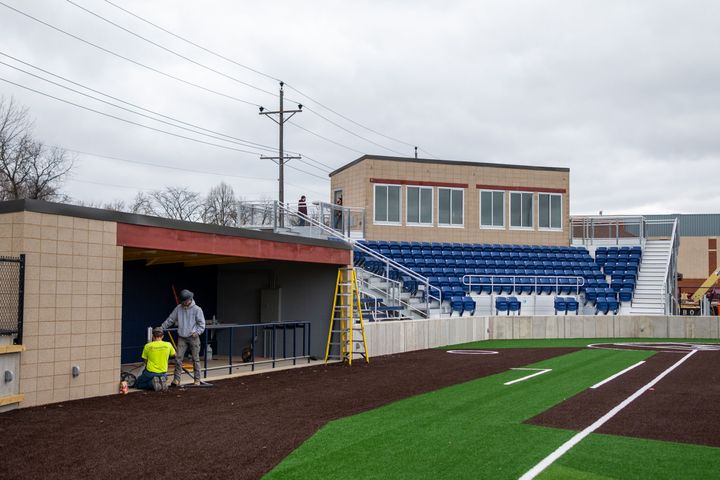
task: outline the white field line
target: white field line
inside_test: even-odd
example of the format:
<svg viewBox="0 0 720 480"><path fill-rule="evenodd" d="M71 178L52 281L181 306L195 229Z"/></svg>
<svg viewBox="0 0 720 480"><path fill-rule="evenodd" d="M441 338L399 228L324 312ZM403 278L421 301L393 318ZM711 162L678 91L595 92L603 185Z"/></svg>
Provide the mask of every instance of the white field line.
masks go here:
<svg viewBox="0 0 720 480"><path fill-rule="evenodd" d="M504 383L503 385L509 385L520 382L545 373L553 370L551 369L546 369L526 368L511 368L511 370L522 370L535 371L537 372L518 379Z"/></svg>
<svg viewBox="0 0 720 480"><path fill-rule="evenodd" d="M595 389L611 381L629 371L641 365L641 364L645 363L645 361L641 361L615 374L596 384L590 387L591 389Z"/></svg>
<svg viewBox="0 0 720 480"><path fill-rule="evenodd" d="M697 352L697 350L692 350L681 359L660 374L651 381L615 407L591 425L577 434L545 458L539 463L523 475L518 480L532 480L545 469L590 434L596 430L645 392L656 384L663 378Z"/></svg>

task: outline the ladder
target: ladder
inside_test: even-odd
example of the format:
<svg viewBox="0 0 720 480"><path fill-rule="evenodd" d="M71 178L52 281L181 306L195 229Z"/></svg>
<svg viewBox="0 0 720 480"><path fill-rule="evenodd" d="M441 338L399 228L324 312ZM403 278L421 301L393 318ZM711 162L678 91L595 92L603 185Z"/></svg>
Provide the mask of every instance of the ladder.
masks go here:
<svg viewBox="0 0 720 480"><path fill-rule="evenodd" d="M360 295L357 284L357 278L355 269L351 267L341 267L338 271L325 355L325 364L330 359L340 360L351 366L354 355L359 355L364 358L366 363L369 363L369 358L360 301Z"/></svg>

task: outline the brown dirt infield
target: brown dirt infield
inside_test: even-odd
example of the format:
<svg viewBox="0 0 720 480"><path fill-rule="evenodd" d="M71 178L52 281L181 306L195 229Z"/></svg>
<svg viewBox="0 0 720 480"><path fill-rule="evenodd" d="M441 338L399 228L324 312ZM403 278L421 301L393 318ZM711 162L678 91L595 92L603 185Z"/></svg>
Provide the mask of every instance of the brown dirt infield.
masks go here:
<svg viewBox="0 0 720 480"><path fill-rule="evenodd" d="M575 348L547 348L543 349L502 349L498 355L454 355L435 349L374 358L370 364L316 366L247 376L216 382L213 389L170 390L168 394L151 392L109 396L19 410L0 415L0 478L6 480L20 478L136 478L155 477L193 479L208 478L253 479L261 477L328 421L365 411L409 397L579 350Z"/></svg>
<svg viewBox="0 0 720 480"><path fill-rule="evenodd" d="M651 389L644 393L595 432L600 433L720 447L720 351L699 351L674 370ZM587 390L527 421L532 424L576 430L582 430L594 422L680 359L688 352L658 352L642 365L594 390Z"/></svg>

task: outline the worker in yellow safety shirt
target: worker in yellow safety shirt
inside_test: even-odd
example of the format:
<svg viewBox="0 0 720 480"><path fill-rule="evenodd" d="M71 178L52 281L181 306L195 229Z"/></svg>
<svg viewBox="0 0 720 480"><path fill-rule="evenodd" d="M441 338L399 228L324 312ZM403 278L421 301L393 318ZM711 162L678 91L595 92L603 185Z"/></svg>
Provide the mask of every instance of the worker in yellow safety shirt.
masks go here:
<svg viewBox="0 0 720 480"><path fill-rule="evenodd" d="M168 391L167 380L168 362L170 357L174 357L176 353L171 343L163 341L164 331L162 327L157 327L152 330L153 340L145 345L142 353L142 357L145 363L145 369L135 382L135 388L158 391Z"/></svg>

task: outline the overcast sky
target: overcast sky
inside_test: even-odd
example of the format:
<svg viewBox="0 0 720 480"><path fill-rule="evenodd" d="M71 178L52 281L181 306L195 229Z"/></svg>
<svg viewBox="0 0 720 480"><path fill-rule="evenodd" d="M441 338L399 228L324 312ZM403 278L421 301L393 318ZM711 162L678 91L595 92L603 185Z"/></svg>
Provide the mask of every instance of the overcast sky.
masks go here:
<svg viewBox="0 0 720 480"><path fill-rule="evenodd" d="M312 200L329 200L327 172L366 154L413 156L413 145L419 145L421 157L571 168L571 214L691 213L720 211L720 1L405 1L265 1L111 0L120 7L262 74L229 62L171 36L101 0L72 0L94 13L227 76L221 76L148 43L63 0L0 0L5 4L113 52L220 94L187 85L92 47L0 5L0 52L114 97L211 131L275 148L277 144L277 125L258 113L258 105L277 110L278 78L286 82L286 109L300 102L309 107L286 124L286 149L306 156L286 171L286 201L295 201L303 192ZM77 165L64 190L72 197L88 202L131 201L137 191L182 184L203 193L224 179L244 199L277 197L277 166L258 156L277 154L178 129L84 97L0 64L0 78L124 119L230 148L202 144L108 118L0 81L0 93L28 106L35 121L35 135L46 143L127 161L77 154ZM0 61L75 88L65 82L0 54ZM323 105L351 119L355 124L325 109Z"/></svg>

